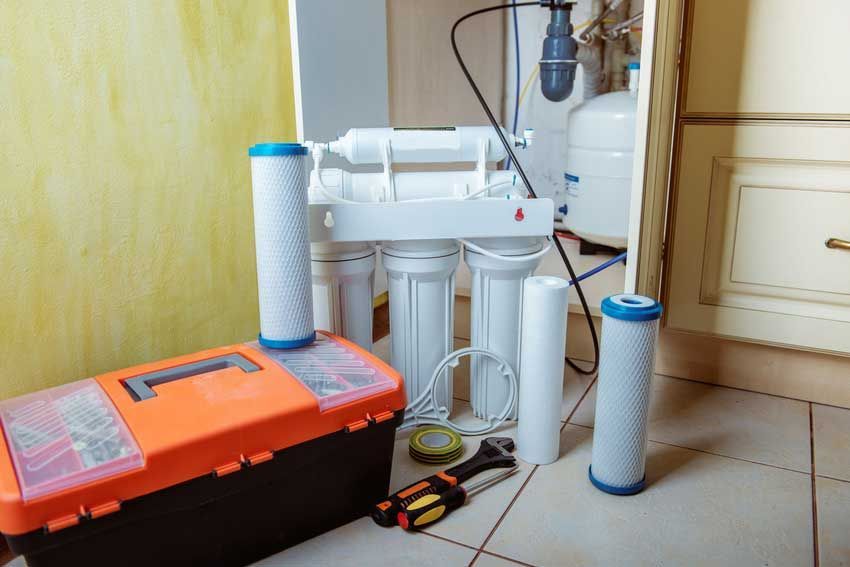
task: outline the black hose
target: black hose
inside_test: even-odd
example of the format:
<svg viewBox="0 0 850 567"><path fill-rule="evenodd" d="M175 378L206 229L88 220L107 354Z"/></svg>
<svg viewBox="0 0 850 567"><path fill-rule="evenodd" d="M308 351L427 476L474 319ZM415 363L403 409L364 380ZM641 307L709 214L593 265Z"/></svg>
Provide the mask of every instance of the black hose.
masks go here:
<svg viewBox="0 0 850 567"><path fill-rule="evenodd" d="M459 52L456 41L456 31L459 25L466 20L484 13L516 7L527 6L539 6L540 2L522 2L520 3L499 5L481 9L471 12L463 16L454 23L451 30L451 43L454 54L461 69L489 120L525 185L532 199L537 197L530 182L487 103L467 68ZM591 369L584 369L578 366L568 358L564 358L568 365L580 374L589 375L595 374L599 363L599 344L594 322L581 286L577 281L577 276L557 235L553 232L551 237L559 253L572 281L576 281L574 286L580 301L591 334L594 353L594 360Z"/></svg>

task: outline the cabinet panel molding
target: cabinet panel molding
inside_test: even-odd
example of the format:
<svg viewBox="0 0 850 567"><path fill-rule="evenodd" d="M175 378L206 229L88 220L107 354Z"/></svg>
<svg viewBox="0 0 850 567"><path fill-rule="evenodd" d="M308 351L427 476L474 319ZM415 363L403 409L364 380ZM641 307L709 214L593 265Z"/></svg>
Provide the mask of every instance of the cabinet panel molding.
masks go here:
<svg viewBox="0 0 850 567"><path fill-rule="evenodd" d="M850 3L845 0L819 0L815 2L801 2L793 0L687 0L686 49L682 117L719 116L850 118L850 75L842 71L846 64L847 49L845 40L850 22Z"/></svg>
<svg viewBox="0 0 850 567"><path fill-rule="evenodd" d="M700 299L701 304L747 309L850 322L850 252L826 248L825 241L832 236L850 238L850 163L715 157L712 170L706 244L704 252Z"/></svg>
<svg viewBox="0 0 850 567"><path fill-rule="evenodd" d="M667 294L668 312L666 323L670 329L822 351L850 353L850 251L826 248L825 241L831 237L850 240L850 163L837 158L850 156L850 126L800 124L747 122L743 123L684 123L682 130L679 166L674 188L675 198Z"/></svg>

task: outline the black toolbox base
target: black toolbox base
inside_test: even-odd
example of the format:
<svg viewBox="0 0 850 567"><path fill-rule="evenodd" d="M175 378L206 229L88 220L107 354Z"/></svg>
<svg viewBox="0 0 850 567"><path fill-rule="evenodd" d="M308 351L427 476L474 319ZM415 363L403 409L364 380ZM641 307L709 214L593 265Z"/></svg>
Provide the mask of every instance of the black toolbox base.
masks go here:
<svg viewBox="0 0 850 567"><path fill-rule="evenodd" d="M388 493L396 426L403 412L397 412L396 418L351 433L339 432L277 452L271 460L219 478L205 476L123 503L120 511L50 534L40 530L6 538L12 551L24 555L30 567L57 566L130 566L245 565L368 514L371 507Z"/></svg>

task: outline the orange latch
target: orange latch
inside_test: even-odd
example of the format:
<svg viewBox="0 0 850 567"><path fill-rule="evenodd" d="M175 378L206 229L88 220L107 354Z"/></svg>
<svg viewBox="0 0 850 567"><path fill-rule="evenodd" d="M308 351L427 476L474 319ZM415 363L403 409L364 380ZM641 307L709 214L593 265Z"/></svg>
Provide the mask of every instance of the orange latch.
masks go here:
<svg viewBox="0 0 850 567"><path fill-rule="evenodd" d="M94 506L89 510L88 514L91 519L95 519L100 517L120 510L120 501L114 500L100 505Z"/></svg>
<svg viewBox="0 0 850 567"><path fill-rule="evenodd" d="M270 451L264 451L259 453L252 455L246 458L245 461L248 465L252 466L264 462L271 460L273 457L273 453Z"/></svg>
<svg viewBox="0 0 850 567"><path fill-rule="evenodd" d="M213 475L216 477L221 477L232 473L237 471L241 469L241 461L237 461L229 463L213 468Z"/></svg>
<svg viewBox="0 0 850 567"><path fill-rule="evenodd" d="M385 411L372 416L374 423L381 423L389 420L393 418L395 414L391 411Z"/></svg>
<svg viewBox="0 0 850 567"><path fill-rule="evenodd" d="M367 419L361 419L345 426L345 431L348 433L356 431L367 427L369 423Z"/></svg>
<svg viewBox="0 0 850 567"><path fill-rule="evenodd" d="M45 525L45 531L52 533L68 527L70 527L78 524L80 520L79 515L75 513L52 520L48 521Z"/></svg>

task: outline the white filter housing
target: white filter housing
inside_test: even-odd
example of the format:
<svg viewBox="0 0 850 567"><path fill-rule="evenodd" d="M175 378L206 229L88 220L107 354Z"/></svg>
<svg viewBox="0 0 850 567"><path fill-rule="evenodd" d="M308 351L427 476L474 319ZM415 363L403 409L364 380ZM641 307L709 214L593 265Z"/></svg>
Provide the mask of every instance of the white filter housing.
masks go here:
<svg viewBox="0 0 850 567"><path fill-rule="evenodd" d="M271 144L256 144L250 148L256 252L260 317L260 343L270 348L297 348L315 340L312 300L312 292L308 219L307 180L305 162L307 149L299 144Z"/></svg>
<svg viewBox="0 0 850 567"><path fill-rule="evenodd" d="M622 294L607 298L602 303L603 318L591 467L589 471L590 481L599 489L609 493L623 495L639 492L644 487L647 438L647 425L659 319L661 315L661 305L652 299L636 295Z"/></svg>
<svg viewBox="0 0 850 567"><path fill-rule="evenodd" d="M403 375L408 400L414 400L426 389L437 366L453 349L455 274L460 255L459 248L454 240L426 240L422 241L397 241L386 244L382 251L382 262L388 276L391 348L391 365ZM449 367L447 379L437 388L436 399L438 405L452 411L452 375Z"/></svg>
<svg viewBox="0 0 850 567"><path fill-rule="evenodd" d="M523 261L501 260L485 256L466 248L464 258L472 274L471 301L471 347L491 350L508 361L514 371L518 374L519 335L522 305L523 280L532 275L540 262L540 258ZM504 406L509 394L508 385L503 379L495 361L486 357L472 356L470 365L471 395L471 405L475 416L483 419L499 413ZM517 257L535 253L543 248L540 240L535 238L496 238L490 239L478 239L474 243L499 255ZM517 414L515 407L508 418L515 419Z"/></svg>
<svg viewBox="0 0 850 567"><path fill-rule="evenodd" d="M322 243L311 245L312 259L313 305L316 328L330 331L357 344L366 350L372 350L373 302L374 277L376 262L376 254L375 247L362 243Z"/></svg>
<svg viewBox="0 0 850 567"><path fill-rule="evenodd" d="M501 161L507 154L496 133L491 126L449 126L444 127L408 128L353 128L337 140L329 143L329 150L345 158L352 164L379 164L383 162L383 147L388 143L391 150L392 163L436 163L470 161L477 161L482 142L486 145L486 162ZM510 136L502 129L503 136Z"/></svg>
<svg viewBox="0 0 850 567"><path fill-rule="evenodd" d="M625 248L627 243L629 208L635 139L635 122L637 102L636 90L614 92L598 96L581 104L571 111L568 120L566 166L564 173L567 212L563 219L564 225L579 236L589 241L618 248Z"/></svg>

